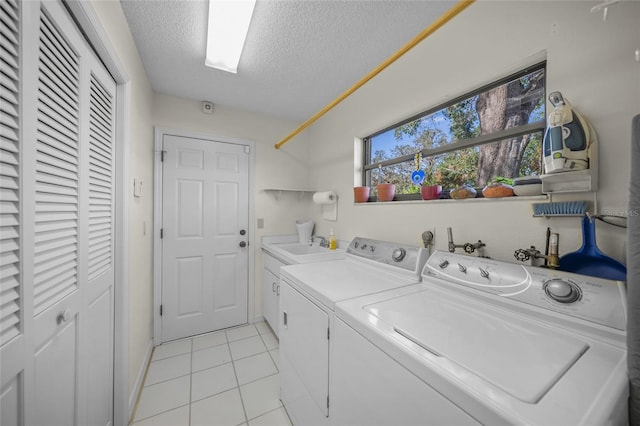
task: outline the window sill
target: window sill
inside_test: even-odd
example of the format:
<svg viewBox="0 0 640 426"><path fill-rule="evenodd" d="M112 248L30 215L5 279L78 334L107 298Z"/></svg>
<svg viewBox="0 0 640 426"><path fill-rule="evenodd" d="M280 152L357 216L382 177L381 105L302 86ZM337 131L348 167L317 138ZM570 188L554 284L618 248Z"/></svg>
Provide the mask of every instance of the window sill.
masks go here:
<svg viewBox="0 0 640 426"><path fill-rule="evenodd" d="M534 196L518 196L495 198L484 198L450 199L419 200L402 200L382 202L374 201L363 203L352 203L355 205L375 205L404 204L414 205L419 204L446 204L453 203L457 204L464 203L502 202L519 201L547 200L549 199L548 195L536 195Z"/></svg>

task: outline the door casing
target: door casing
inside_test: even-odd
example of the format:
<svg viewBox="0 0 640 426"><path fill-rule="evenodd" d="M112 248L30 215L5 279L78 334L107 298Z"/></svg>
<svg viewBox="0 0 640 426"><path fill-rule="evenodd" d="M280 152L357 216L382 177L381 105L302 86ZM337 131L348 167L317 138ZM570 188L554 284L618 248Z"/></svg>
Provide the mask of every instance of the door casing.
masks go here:
<svg viewBox="0 0 640 426"><path fill-rule="evenodd" d="M254 323L255 267L255 248L257 243L255 237L254 179L255 161L255 142L247 140L207 133L203 133L155 127L154 132L154 200L153 251L154 265L153 278L154 334L154 347L162 343L160 309L162 301L162 247L160 237L160 231L162 227L162 167L161 158L163 135L174 135L189 138L209 140L232 144L244 145L249 146L250 151L249 156L249 216L248 237L247 241L249 246L248 271L248 323Z"/></svg>

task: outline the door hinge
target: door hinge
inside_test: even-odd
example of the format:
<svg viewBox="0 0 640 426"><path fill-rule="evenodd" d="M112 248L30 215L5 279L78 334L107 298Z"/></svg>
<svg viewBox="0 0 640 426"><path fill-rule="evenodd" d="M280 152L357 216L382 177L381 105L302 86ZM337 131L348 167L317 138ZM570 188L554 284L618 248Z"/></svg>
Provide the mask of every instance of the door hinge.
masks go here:
<svg viewBox="0 0 640 426"><path fill-rule="evenodd" d="M165 155L167 152L166 150L162 150L160 151L161 153L161 162L164 162L165 156Z"/></svg>
<svg viewBox="0 0 640 426"><path fill-rule="evenodd" d="M160 231L160 238L163 239L163 228L161 228Z"/></svg>
<svg viewBox="0 0 640 426"><path fill-rule="evenodd" d="M327 395L327 409L329 409L329 395Z"/></svg>
<svg viewBox="0 0 640 426"><path fill-rule="evenodd" d="M330 330L331 329L327 328L327 338L329 341L330 337Z"/></svg>
<svg viewBox="0 0 640 426"><path fill-rule="evenodd" d="M161 303L160 308L160 316L164 315L163 314L163 306Z"/></svg>
<svg viewBox="0 0 640 426"><path fill-rule="evenodd" d="M248 154L250 153L250 146L247 145L243 148L245 148L245 153Z"/></svg>

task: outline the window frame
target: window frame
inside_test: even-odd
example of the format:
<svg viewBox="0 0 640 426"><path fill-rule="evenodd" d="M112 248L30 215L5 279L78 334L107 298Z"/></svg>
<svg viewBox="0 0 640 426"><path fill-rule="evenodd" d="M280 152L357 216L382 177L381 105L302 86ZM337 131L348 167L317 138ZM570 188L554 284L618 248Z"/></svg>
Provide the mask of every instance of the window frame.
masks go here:
<svg viewBox="0 0 640 426"><path fill-rule="evenodd" d="M516 127L502 130L488 135L481 135L477 137L454 142L434 148L426 148L414 153L374 163L367 163L371 155L372 139L377 136L416 120L432 114L472 97L542 69L545 71L545 93L544 98L546 103L547 93L546 77L547 73L547 61L545 60L524 68L476 89L442 103L378 131L362 139L363 144L362 155L361 181L363 185L372 187L371 174L367 178L367 173L378 168L413 161L415 154L422 153L423 158L431 157L437 155L500 141L506 139L539 132L544 133L546 126L546 107L545 110L544 119ZM421 200L420 192L409 194L396 194L394 200ZM377 201L377 196L371 196L370 201ZM443 188L443 193L448 193L449 188ZM477 195L481 198L481 191Z"/></svg>

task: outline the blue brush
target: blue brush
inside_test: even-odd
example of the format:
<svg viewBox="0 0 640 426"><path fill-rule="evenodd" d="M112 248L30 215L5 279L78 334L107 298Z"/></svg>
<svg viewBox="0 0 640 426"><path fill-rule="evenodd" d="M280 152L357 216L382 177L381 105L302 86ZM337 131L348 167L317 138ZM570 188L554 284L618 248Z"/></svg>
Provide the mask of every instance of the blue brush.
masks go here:
<svg viewBox="0 0 640 426"><path fill-rule="evenodd" d="M532 204L534 217L538 217L543 216L547 217L552 216L583 216L587 211L589 206L589 202L584 200L580 201L555 202L545 203L540 203Z"/></svg>

